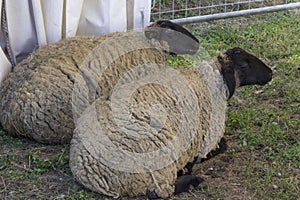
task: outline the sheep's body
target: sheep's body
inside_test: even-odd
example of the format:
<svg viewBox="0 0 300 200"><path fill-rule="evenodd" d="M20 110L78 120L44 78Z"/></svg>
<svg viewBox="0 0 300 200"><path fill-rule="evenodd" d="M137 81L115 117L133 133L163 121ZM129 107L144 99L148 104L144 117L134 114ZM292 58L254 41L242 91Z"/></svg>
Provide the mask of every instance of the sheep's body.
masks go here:
<svg viewBox="0 0 300 200"><path fill-rule="evenodd" d="M167 52L193 54L199 49L199 41L185 29L168 21L160 21L145 30L145 36L155 42L151 44L145 38L143 33L117 33L99 37L80 37L64 40L56 44L44 47L19 64L3 83L1 90L0 121L3 126L10 134L29 137L43 143L65 143L71 140L70 159L70 168L77 180L90 189L113 197L146 195L149 191L151 197L168 197L173 194L176 186L176 192L187 191L189 184L196 185L202 181L200 177L186 176L176 182L178 171L183 169L187 163L193 161L194 157L205 158L208 153L216 148L224 133L226 102L226 97L231 97L236 87L252 84L265 84L272 79L272 71L259 59L239 48L233 48L220 55L216 61L210 63L203 62L197 63L196 67L185 69L173 69L166 65Z"/></svg>
<svg viewBox="0 0 300 200"><path fill-rule="evenodd" d="M116 37L113 41L106 43L115 47L114 51L120 52L118 57L107 67L107 62L102 63L102 59L106 54L110 54L106 45L102 43L100 48L94 50L94 55L82 70L82 75L77 78L73 95L75 102L77 114L77 124L71 144L70 155L70 166L74 175L82 184L91 189L113 197L146 195L148 191L154 191L159 197L167 197L173 194L178 171L182 169L198 155L204 137L211 124L211 96L206 82L200 77L204 75L194 68L174 70L169 67L157 60L149 60L150 53L155 51L156 57L163 57L164 53L154 50L147 50L148 43L140 45L145 47L142 51L136 45L140 43L135 41L135 47L129 51L125 48L127 41ZM95 90L80 83L84 80L88 80L89 85L94 85L93 80L100 75L101 79L96 99L93 104L86 107L81 103L91 98L91 92L82 93L82 91ZM159 105L164 112L158 114L158 118L165 115L163 119L155 119L155 113L160 111L150 112L154 105ZM138 40L139 37L132 36L131 40ZM126 112L126 107L130 108L130 112ZM139 57L138 61L130 60ZM80 99L77 106L76 99ZM181 130L180 126L186 127ZM187 84L186 88L182 85ZM194 101L190 101L191 97ZM191 94L195 96L186 95Z"/></svg>
<svg viewBox="0 0 300 200"><path fill-rule="evenodd" d="M201 68L194 68L165 71L171 69L165 63L167 54L154 48L139 34L119 33L101 37L80 37L64 40L58 43L42 48L18 65L5 81L1 90L0 120L5 129L11 134L29 137L43 143L62 143L69 142L76 124L70 152L70 166L74 175L82 184L91 189L112 196L131 196L144 195L149 191L155 191L160 197L169 197L174 191L174 185L178 172L200 152L200 157L205 157L210 150L216 148L217 144L223 134L223 120L218 128L210 129L211 123L220 123L215 115L220 111L222 116L225 114L222 109L213 109L212 105L216 104L213 99L222 88L215 89L215 85L209 85L207 81L223 82L220 74L213 80L209 77L203 78L207 73L214 74ZM175 71L173 75L181 77L189 86L183 90L191 90L196 104L192 105L187 104L189 111L196 111L200 113L182 112L183 102L179 103L180 92L174 94L170 88L164 88L164 83L152 84L144 86L132 94L129 105L132 109L133 125L128 130L143 135L143 131L135 131L142 127L150 127L149 132L141 138L128 135L113 122L113 109L110 103L115 88L124 74L129 72L124 80L125 82L141 76L153 75L152 66L159 71L154 77L167 76ZM152 166L150 161L148 169L136 166L136 171L127 171L116 166L110 165L109 161L103 162L104 157L99 153L102 140L94 127L97 120L107 125L105 133L113 144L129 152L133 152L141 155L149 151L153 153L165 147L169 151L158 166ZM162 128L159 119L150 118L149 109L153 103L161 106L167 114ZM183 117L193 129L189 131L179 129L180 121ZM90 109L90 105L95 105L97 116L95 121L85 112ZM171 143L176 136L181 139L175 143ZM120 121L126 121L126 116L121 115ZM78 88L83 84L88 84L87 88ZM203 137L206 146L201 148ZM170 87L181 87L172 83ZM222 131L214 134L215 130ZM74 124L73 113L76 119ZM225 101L222 95L221 101ZM192 116L198 116L196 120ZM174 146L166 146L170 143Z"/></svg>
<svg viewBox="0 0 300 200"><path fill-rule="evenodd" d="M136 138L125 133L113 123L111 106L110 101L103 102L99 100L91 107L98 112L102 110L95 122L94 115L90 115L93 110L88 110L79 121L72 140L70 154L70 166L73 173L78 180L89 189L100 192L107 195L116 197L123 196L135 196L144 195L149 191L154 191L159 197L167 197L173 194L178 171L184 168L187 162L193 161L194 157L198 156L203 137L209 128L211 122L210 118L211 108L211 99L207 98L208 91L207 85L203 82L197 72L193 68L183 72L190 82L197 94L199 108L201 113L198 115L200 123L196 133L180 133L178 127L180 117L180 105L175 106L169 103L177 101L173 93L158 86L147 86L142 88L139 92L132 95L130 107L134 108L131 115L139 117L134 119L133 123L149 126L150 122L146 120L149 116L147 111L152 103L158 103L164 105L168 110L169 117L164 125L164 130L152 135L150 131L148 137L138 132L143 138ZM150 155L144 156L139 154L158 151L166 146L175 137L179 137L178 134L182 134L186 137L190 139L191 146L184 151L180 156L176 155L176 149L171 149L169 153L166 157L159 156L157 160ZM131 153L136 153L139 158L132 158L133 160L128 161L122 157L128 154L118 154L115 161L108 158L115 158L114 151L109 155L103 150L108 148L116 151L113 147L107 146L107 141L102 141L103 137L99 133L99 122L108 128L105 133L115 146ZM148 166L150 170L152 164L163 165L154 171L142 170L143 166L132 166L130 162L137 163L141 162ZM202 147L201 156L207 149L212 149L215 147ZM138 127L132 126L131 130L138 130ZM176 144L178 149L185 144ZM189 121L193 124L193 118ZM215 134L219 137L222 134ZM128 167L129 172L124 168ZM212 139L212 134L208 138ZM148 159L151 163L146 163ZM219 138L215 138L218 142Z"/></svg>
<svg viewBox="0 0 300 200"><path fill-rule="evenodd" d="M99 44L103 38L89 37L83 37L81 38L75 38L67 39L55 44L46 46L34 53L15 67L14 72L10 73L3 83L0 94L1 103L0 104L0 121L5 130L10 134L17 136L23 136L31 138L39 142L46 143L61 143L70 142L75 125L73 121L71 100L71 96L73 88L73 83L78 71L78 67L97 44Z"/></svg>

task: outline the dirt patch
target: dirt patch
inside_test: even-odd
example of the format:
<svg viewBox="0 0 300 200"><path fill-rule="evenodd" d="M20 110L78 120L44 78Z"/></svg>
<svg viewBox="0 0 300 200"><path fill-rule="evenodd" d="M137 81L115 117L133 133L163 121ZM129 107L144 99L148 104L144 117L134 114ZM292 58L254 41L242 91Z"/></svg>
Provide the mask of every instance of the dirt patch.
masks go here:
<svg viewBox="0 0 300 200"><path fill-rule="evenodd" d="M67 162L63 163L56 162L61 157L68 156L69 146L57 145L43 145L24 139L13 138L5 135L0 135L0 144L3 148L0 149L0 199L4 199L8 200L13 199L62 199L69 196L74 196L79 199L81 194L85 199L87 195L91 199L102 199L103 196L89 191L85 189L79 184L75 182ZM206 181L197 188L192 189L190 193L185 193L171 198L172 200L187 199L191 200L195 199L207 199L218 196L222 199L250 199L255 193L246 189L243 185L243 180L241 180L239 174L243 171L243 167L239 165L239 159L230 154L225 152L214 157L200 164L195 165L193 169L195 175L202 177ZM123 198L126 200L137 200L148 199L144 197L138 198ZM229 148L235 144L228 138L227 144ZM49 167L46 163L52 163Z"/></svg>

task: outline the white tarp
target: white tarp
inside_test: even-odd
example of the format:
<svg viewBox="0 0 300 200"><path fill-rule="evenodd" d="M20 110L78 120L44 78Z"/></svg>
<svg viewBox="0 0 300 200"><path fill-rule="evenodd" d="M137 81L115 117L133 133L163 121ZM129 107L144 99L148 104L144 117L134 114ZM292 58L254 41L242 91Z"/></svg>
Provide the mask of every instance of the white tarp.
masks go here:
<svg viewBox="0 0 300 200"><path fill-rule="evenodd" d="M150 18L151 0L138 0L6 0L6 11L10 45L13 58L17 62L28 56L31 52L40 47L47 44L56 42L63 38L78 35L101 35L118 31L122 32L132 28L135 30L142 28L150 23ZM2 50L0 50L0 86L3 79L11 70L11 66ZM3 49L5 45L5 38L3 35L3 27L1 27L0 44ZM128 15L128 10L135 12ZM131 27L127 26L128 23L133 24ZM3 1L0 1L2 6Z"/></svg>

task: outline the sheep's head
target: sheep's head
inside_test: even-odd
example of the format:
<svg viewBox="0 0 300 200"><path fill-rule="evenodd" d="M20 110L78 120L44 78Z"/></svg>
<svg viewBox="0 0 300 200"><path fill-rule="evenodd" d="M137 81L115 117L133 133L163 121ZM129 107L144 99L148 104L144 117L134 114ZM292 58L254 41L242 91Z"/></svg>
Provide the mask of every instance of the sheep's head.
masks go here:
<svg viewBox="0 0 300 200"><path fill-rule="evenodd" d="M241 48L235 47L236 48L230 49L218 56L218 62L220 66L220 71L227 85L229 93L229 98L232 96L236 88L240 86L257 84L260 85L264 85L269 82L272 78L272 70L259 59L253 55L250 54Z"/></svg>
<svg viewBox="0 0 300 200"><path fill-rule="evenodd" d="M198 51L199 47L199 42L197 38L187 30L181 26L170 21L166 20L162 20L156 22L149 26L145 28L145 36L150 40L154 39L155 40L161 43L165 42L166 43L168 47L167 51L174 54L188 54L192 55L196 53Z"/></svg>

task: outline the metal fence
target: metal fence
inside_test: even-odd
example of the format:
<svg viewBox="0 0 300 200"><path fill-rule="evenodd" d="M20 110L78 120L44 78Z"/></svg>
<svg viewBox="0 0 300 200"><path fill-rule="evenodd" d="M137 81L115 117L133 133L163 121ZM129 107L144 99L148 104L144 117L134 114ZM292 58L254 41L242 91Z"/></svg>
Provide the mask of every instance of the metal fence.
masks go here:
<svg viewBox="0 0 300 200"><path fill-rule="evenodd" d="M152 0L151 21L155 21L161 19L170 19L177 23L192 23L211 20L228 18L233 17L272 12L297 8L300 8L300 4L298 1L290 0Z"/></svg>

